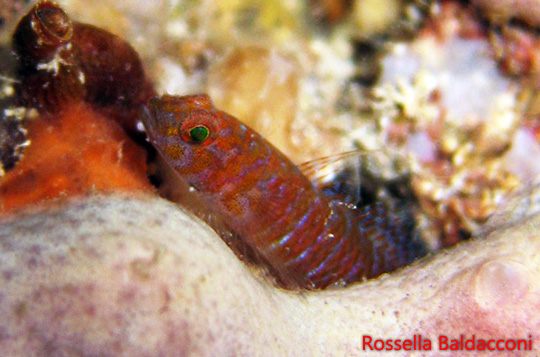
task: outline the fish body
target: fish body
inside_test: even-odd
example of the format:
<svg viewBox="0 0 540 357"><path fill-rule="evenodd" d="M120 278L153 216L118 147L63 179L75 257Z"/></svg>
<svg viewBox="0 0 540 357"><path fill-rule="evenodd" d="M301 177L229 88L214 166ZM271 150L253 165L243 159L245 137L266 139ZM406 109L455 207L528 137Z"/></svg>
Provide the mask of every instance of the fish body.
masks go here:
<svg viewBox="0 0 540 357"><path fill-rule="evenodd" d="M228 245L243 259L265 267L280 286L290 290L320 289L335 285L343 285L371 278L396 269L413 261L423 251L411 239L410 221L394 219L382 202L356 209L332 199L319 190L288 158L260 135L230 115L215 108L207 95L181 96L165 96L151 100L141 115L149 140L173 170L192 186L215 216L219 216L232 234L222 235Z"/></svg>

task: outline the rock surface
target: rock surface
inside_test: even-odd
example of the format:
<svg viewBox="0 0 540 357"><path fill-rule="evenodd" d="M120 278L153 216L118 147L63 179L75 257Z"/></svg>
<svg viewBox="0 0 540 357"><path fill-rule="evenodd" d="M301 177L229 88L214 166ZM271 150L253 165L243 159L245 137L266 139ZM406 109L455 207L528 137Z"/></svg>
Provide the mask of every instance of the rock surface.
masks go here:
<svg viewBox="0 0 540 357"><path fill-rule="evenodd" d="M498 23L503 23L512 18L516 18L524 21L534 26L540 25L540 2L537 0L474 0L473 4L486 12L486 13L491 20Z"/></svg>
<svg viewBox="0 0 540 357"><path fill-rule="evenodd" d="M416 333L431 340L433 351L417 351L418 355L432 355L438 351L439 335L457 339L462 334L487 339L513 338L531 340L534 349L540 347L540 337L534 333L540 329L540 255L539 217L536 191L505 211L511 218L502 229L487 230L487 235L440 252L396 273L344 289L296 294L273 288L263 277L242 264L216 234L178 206L153 196L95 196L4 219L0 226L0 348L4 355L137 355L142 356L203 355L364 355L363 337L412 339Z"/></svg>

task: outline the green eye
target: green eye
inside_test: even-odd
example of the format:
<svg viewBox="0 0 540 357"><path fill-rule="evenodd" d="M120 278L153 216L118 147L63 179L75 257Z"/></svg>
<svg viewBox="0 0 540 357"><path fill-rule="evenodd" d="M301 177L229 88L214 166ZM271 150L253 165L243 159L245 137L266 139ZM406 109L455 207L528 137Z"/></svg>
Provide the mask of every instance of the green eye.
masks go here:
<svg viewBox="0 0 540 357"><path fill-rule="evenodd" d="M189 134L192 140L197 143L201 143L207 139L209 135L209 129L205 126L200 125L193 128L189 131Z"/></svg>

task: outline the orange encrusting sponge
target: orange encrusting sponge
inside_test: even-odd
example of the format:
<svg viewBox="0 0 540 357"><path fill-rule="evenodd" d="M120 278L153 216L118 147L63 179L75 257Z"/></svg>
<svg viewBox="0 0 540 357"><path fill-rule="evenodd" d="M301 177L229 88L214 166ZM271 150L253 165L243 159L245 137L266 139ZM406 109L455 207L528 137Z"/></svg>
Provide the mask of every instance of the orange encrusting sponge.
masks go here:
<svg viewBox="0 0 540 357"><path fill-rule="evenodd" d="M146 175L146 150L135 144L118 124L96 112L87 104L81 102L68 106L55 116L42 116L31 121L28 126L28 137L31 142L25 151L22 158L15 167L0 179L0 213L17 210L26 206L54 198L67 197L92 192L131 191L154 191Z"/></svg>

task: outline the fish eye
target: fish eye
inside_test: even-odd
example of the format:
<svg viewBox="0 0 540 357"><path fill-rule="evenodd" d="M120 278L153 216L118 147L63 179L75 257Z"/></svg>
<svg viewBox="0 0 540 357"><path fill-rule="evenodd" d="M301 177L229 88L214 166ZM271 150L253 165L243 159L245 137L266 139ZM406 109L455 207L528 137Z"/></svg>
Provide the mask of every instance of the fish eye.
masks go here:
<svg viewBox="0 0 540 357"><path fill-rule="evenodd" d="M189 135L192 140L196 143L201 143L205 141L209 136L209 131L208 127L202 125L198 125L189 130Z"/></svg>

